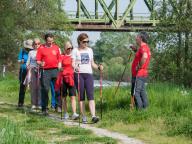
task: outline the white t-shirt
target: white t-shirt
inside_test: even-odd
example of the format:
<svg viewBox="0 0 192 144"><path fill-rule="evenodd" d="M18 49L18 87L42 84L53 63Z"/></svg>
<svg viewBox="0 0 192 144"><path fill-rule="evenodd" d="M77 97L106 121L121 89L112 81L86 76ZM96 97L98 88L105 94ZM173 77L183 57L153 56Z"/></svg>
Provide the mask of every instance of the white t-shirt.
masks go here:
<svg viewBox="0 0 192 144"><path fill-rule="evenodd" d="M37 51L38 50L31 50L28 55L28 59L26 65L30 67L31 68L37 67L36 57Z"/></svg>
<svg viewBox="0 0 192 144"><path fill-rule="evenodd" d="M93 53L92 49L87 47L88 48L83 49L79 51L78 48L74 48L72 52L72 59L76 60L75 61L75 65L78 66L79 64L79 73L88 73L92 74L93 73L92 69L92 65L91 65L93 58Z"/></svg>

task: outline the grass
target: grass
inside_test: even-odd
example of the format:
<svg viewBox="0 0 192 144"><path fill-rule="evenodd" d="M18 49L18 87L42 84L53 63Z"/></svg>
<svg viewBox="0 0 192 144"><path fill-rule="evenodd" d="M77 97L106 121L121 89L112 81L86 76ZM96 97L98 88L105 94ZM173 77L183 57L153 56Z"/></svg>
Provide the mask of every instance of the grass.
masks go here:
<svg viewBox="0 0 192 144"><path fill-rule="evenodd" d="M27 92L25 101L27 106L24 110L18 110L16 106L18 98L18 82L15 77L10 75L4 79L0 79L0 102L4 102L0 104L0 144L21 144L25 143L32 144L43 144L50 143L63 144L61 143L70 144L87 144L98 143L105 144L110 143L115 144L118 142L112 138L106 137L99 137L93 134L90 130L86 130L79 127L73 127L67 126L60 122L57 122L41 115L30 113L28 109L30 102L29 92Z"/></svg>
<svg viewBox="0 0 192 144"><path fill-rule="evenodd" d="M162 143L171 144L182 144L186 143L187 144L192 143L192 91L173 84L167 83L155 83L147 85L147 89L149 98L149 106L146 110L140 111L135 111L137 110L130 111L129 107L130 101L130 87L119 88L118 94L114 97L115 88L107 88L103 89L103 119L98 125L98 127L106 128L112 130L117 131L142 140L147 143L156 144L164 144ZM97 103L99 103L99 90L96 90Z"/></svg>
<svg viewBox="0 0 192 144"><path fill-rule="evenodd" d="M183 87L168 83L152 83L147 86L147 90L149 98L149 107L143 111L135 111L137 110L130 111L129 107L130 101L130 87L120 88L116 96L114 97L115 88L107 88L103 89L103 119L97 124L95 126L123 133L131 137L139 139L148 144L192 144L192 90L183 88ZM19 130L23 132L27 131L26 135L33 136L30 138L36 138L32 141L36 141L44 143L48 143L52 142L59 143L63 142L68 143L116 143L116 141L107 137L101 138L95 136L88 131L77 127L67 127L60 123L56 123L52 120L36 115L16 110L14 105L0 105L0 117L4 116L8 117L8 121L15 125ZM18 81L12 76L10 76L0 81L0 101L16 104L18 97ZM97 114L100 115L100 109L99 105L100 101L99 96L99 89L95 89L95 94L97 110ZM26 99L26 104L29 105L30 101L29 95L27 92ZM0 132L4 128L1 119L0 121ZM7 118L2 121L6 122Z"/></svg>

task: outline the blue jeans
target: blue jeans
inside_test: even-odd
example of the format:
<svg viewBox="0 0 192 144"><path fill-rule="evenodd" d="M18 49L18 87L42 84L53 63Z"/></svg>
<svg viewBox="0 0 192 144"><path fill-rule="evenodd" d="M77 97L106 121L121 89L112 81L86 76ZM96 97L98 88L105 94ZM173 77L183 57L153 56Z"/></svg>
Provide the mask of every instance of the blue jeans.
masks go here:
<svg viewBox="0 0 192 144"><path fill-rule="evenodd" d="M54 87L54 81L52 79L50 84L51 90L51 105L52 107L56 107L56 99Z"/></svg>
<svg viewBox="0 0 192 144"><path fill-rule="evenodd" d="M147 78L145 77L137 77L135 81L134 96L135 96L136 104L136 108L139 109L146 108L148 105L148 101L147 94L145 88L145 84L147 80Z"/></svg>

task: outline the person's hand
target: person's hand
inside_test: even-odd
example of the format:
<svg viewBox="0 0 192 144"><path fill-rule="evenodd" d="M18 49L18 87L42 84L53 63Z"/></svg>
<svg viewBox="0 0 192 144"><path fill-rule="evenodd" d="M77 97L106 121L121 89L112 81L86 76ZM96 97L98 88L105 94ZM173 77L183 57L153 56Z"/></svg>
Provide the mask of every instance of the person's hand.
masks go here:
<svg viewBox="0 0 192 144"><path fill-rule="evenodd" d="M99 64L98 69L98 70L103 71L104 68L102 64Z"/></svg>
<svg viewBox="0 0 192 144"><path fill-rule="evenodd" d="M79 72L80 70L80 68L78 64L74 69L75 72Z"/></svg>
<svg viewBox="0 0 192 144"><path fill-rule="evenodd" d="M58 63L58 70L61 71L63 70L62 65L61 63Z"/></svg>
<svg viewBox="0 0 192 144"><path fill-rule="evenodd" d="M137 52L137 50L136 46L135 46L131 44L130 45L129 47L135 52L136 50Z"/></svg>
<svg viewBox="0 0 192 144"><path fill-rule="evenodd" d="M57 69L60 71L63 71L63 68L62 67Z"/></svg>
<svg viewBox="0 0 192 144"><path fill-rule="evenodd" d="M45 64L46 63L42 61L40 64L40 65L42 68Z"/></svg>

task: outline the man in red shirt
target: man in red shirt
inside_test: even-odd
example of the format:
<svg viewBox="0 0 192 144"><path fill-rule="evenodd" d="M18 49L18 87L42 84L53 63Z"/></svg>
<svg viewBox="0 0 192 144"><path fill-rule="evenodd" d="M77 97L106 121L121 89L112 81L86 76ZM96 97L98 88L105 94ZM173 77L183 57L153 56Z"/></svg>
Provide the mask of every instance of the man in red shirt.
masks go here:
<svg viewBox="0 0 192 144"><path fill-rule="evenodd" d="M143 32L140 32L136 37L136 43L137 43L139 47L137 51L136 52L135 57L133 61L131 71L132 69L132 84L131 93L134 97L137 110L138 109L146 108L148 104L148 100L145 88L145 84L148 76L148 67L150 62L151 52L150 54L150 49L147 43L148 36L147 33ZM136 50L135 47L133 47L131 48L135 51Z"/></svg>
<svg viewBox="0 0 192 144"><path fill-rule="evenodd" d="M41 96L42 110L43 114L47 115L48 113L47 109L48 105L48 95L51 79L54 83L57 77L58 71L61 67L61 56L59 47L55 44L53 42L53 35L51 34L47 34L46 33L45 38L46 43L40 46L37 52L36 61L37 59L37 64L38 64L42 67L41 82Z"/></svg>

